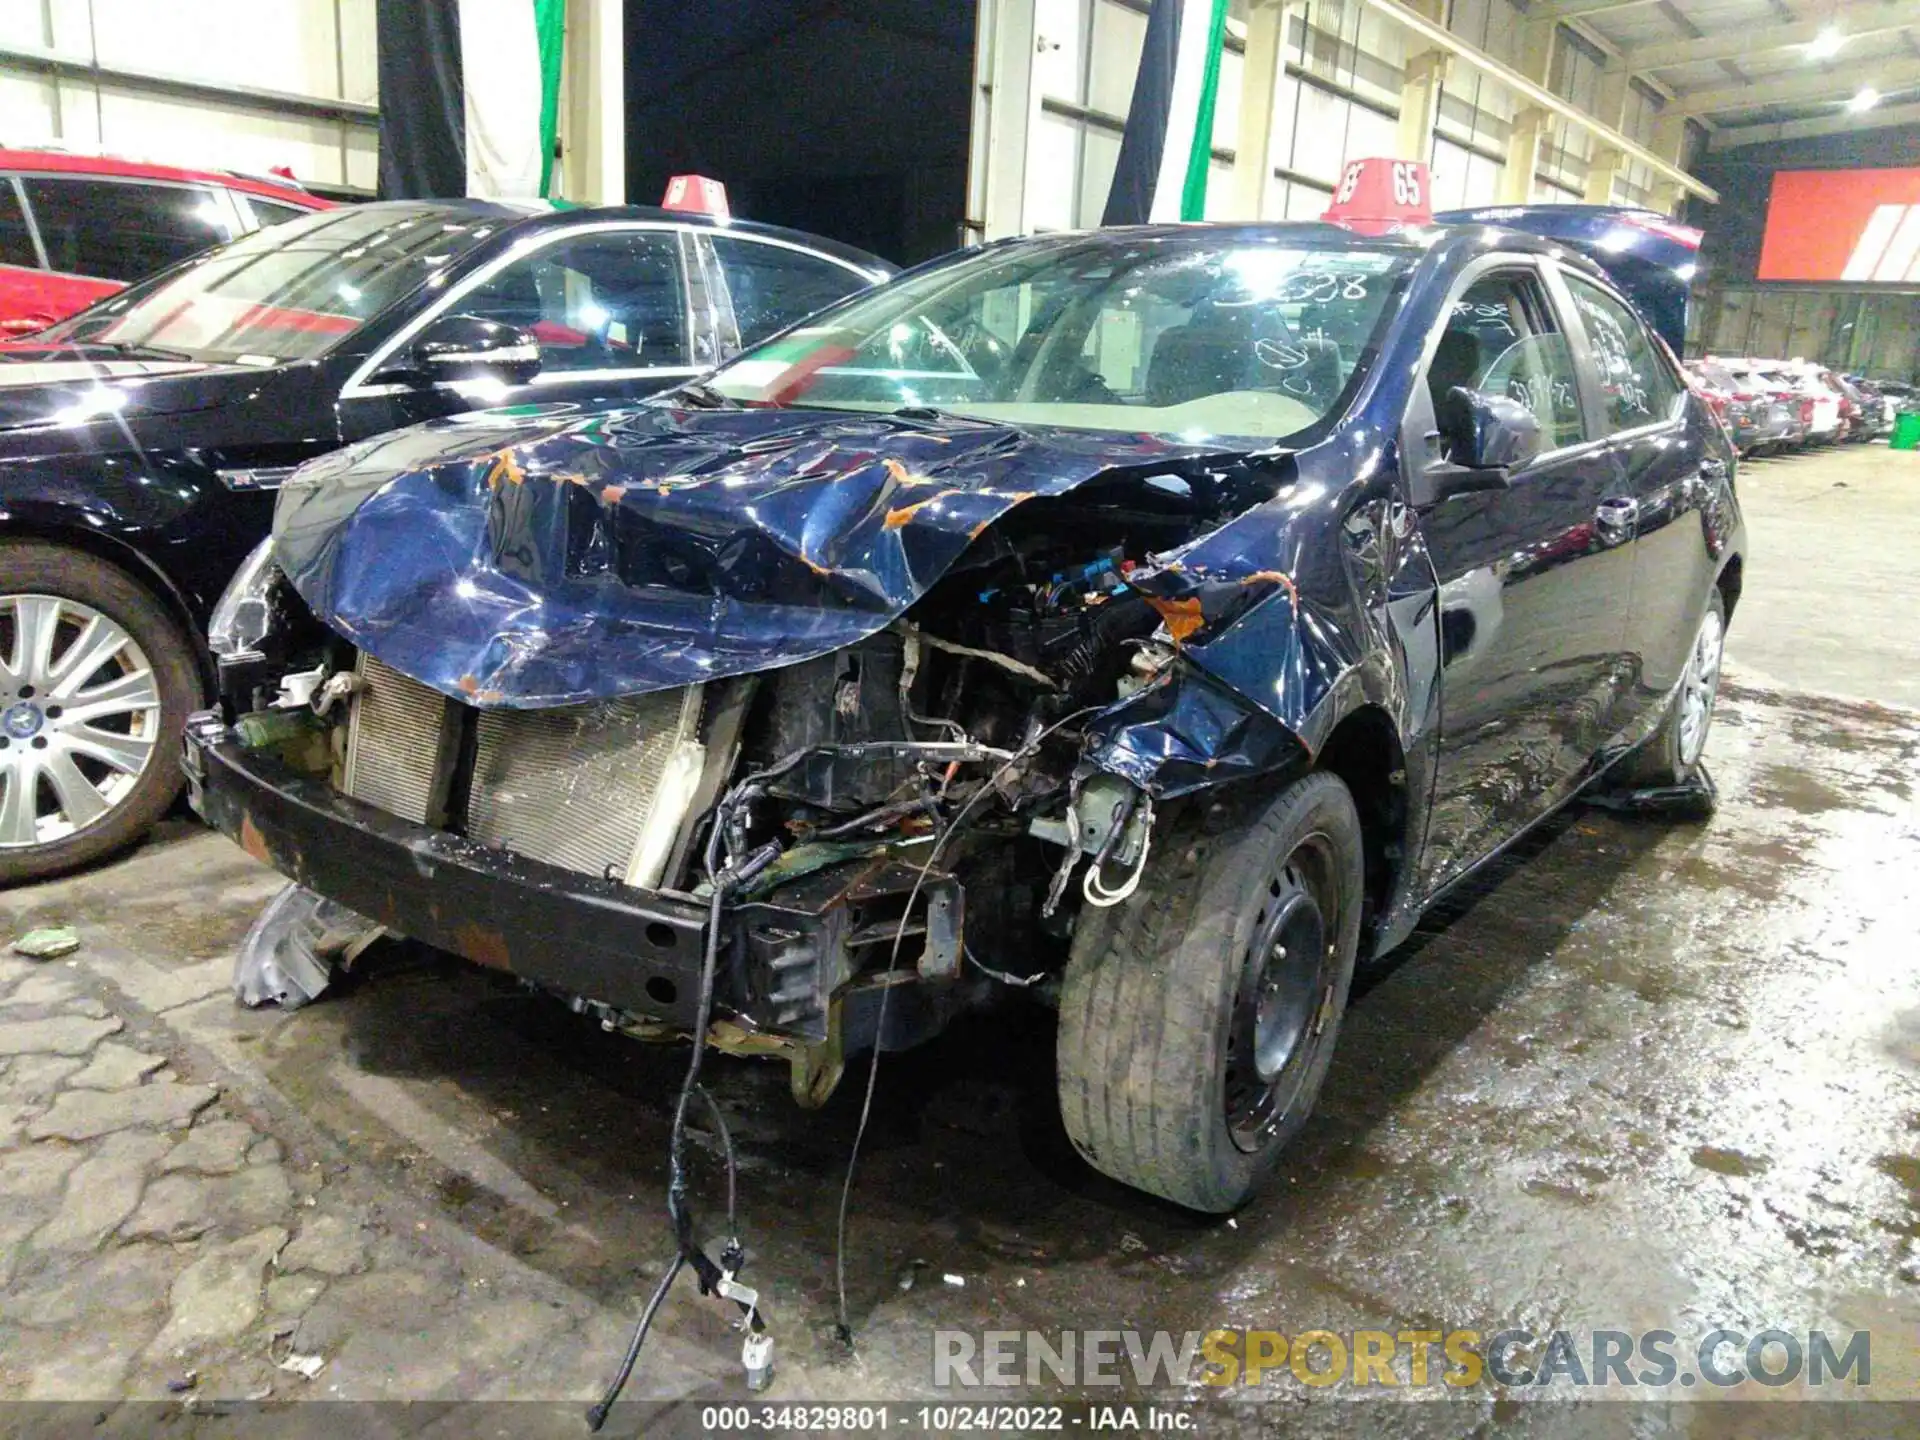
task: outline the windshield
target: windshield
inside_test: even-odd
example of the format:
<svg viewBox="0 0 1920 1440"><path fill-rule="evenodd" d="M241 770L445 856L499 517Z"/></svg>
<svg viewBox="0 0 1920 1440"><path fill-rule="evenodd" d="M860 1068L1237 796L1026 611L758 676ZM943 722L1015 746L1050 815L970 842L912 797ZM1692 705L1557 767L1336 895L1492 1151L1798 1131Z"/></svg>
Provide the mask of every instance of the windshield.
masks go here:
<svg viewBox="0 0 1920 1440"><path fill-rule="evenodd" d="M199 360L272 362L308 359L327 351L375 315L511 221L507 216L469 214L442 206L403 203L330 209L253 233L214 250L181 269L115 295L35 337L36 343L98 344Z"/></svg>
<svg viewBox="0 0 1920 1440"><path fill-rule="evenodd" d="M1068 237L983 252L879 288L759 347L710 377L703 390L743 404L876 411L929 407L991 420L1163 435L1190 442L1222 437L1286 439L1338 415L1377 351L1380 330L1416 258L1410 249L1356 247L1331 238L1197 231L1190 236L1098 235Z"/></svg>

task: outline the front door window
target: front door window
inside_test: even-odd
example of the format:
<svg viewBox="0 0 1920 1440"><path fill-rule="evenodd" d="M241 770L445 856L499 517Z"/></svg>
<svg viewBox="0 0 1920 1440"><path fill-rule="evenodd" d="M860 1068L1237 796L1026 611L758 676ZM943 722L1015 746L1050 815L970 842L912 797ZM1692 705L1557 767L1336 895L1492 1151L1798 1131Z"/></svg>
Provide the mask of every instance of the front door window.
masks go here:
<svg viewBox="0 0 1920 1440"><path fill-rule="evenodd" d="M579 371L652 369L691 366L687 319L678 248L673 232L666 230L595 231L559 241L518 258L454 304L457 311L526 328L541 342L542 375Z"/></svg>

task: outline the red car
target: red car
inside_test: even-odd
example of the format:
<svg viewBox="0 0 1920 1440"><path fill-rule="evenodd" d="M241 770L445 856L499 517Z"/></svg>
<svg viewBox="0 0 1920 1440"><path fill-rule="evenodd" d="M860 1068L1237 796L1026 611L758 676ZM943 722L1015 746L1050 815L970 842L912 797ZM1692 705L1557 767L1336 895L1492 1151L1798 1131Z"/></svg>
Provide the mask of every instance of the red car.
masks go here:
<svg viewBox="0 0 1920 1440"><path fill-rule="evenodd" d="M185 169L108 157L49 150L0 149L0 339L37 331L134 282L228 239L331 205L294 184L212 170Z"/></svg>

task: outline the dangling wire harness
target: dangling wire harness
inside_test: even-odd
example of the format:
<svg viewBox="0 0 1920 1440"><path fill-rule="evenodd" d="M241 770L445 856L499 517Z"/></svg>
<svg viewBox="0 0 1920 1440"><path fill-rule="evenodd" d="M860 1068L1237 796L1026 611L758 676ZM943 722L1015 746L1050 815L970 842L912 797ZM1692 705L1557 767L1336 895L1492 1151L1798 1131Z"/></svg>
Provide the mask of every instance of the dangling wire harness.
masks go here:
<svg viewBox="0 0 1920 1440"><path fill-rule="evenodd" d="M813 750L798 751L736 783L717 804L703 857L710 889L709 914L690 1059L674 1113L669 1150L668 1212L675 1233L676 1253L641 1313L614 1379L586 1416L589 1429L598 1433L627 1384L664 1299L683 1268L692 1266L702 1294L716 1294L740 1307L744 1334L742 1361L751 1389L763 1389L771 1380L773 1352L756 1293L736 1280L746 1258L736 1223L737 1164L731 1138L717 1103L699 1082L711 1024L721 942L723 910L728 896L751 882L782 853L780 844L772 840L747 853L746 809L766 793L768 783L798 766ZM692 1099L697 1093L707 1105L719 1132L727 1165L728 1236L717 1262L700 1247L687 1197L685 1126ZM1016 754L970 742L883 742L834 748L841 754L911 751L926 758L948 761L949 774L958 763L1000 760L1012 764ZM723 846L729 861L720 862Z"/></svg>
<svg viewBox="0 0 1920 1440"><path fill-rule="evenodd" d="M936 861L964 827L982 798L992 793L1019 763L1037 752L1046 740L1070 724L1098 710L1100 706L1086 706L1034 731L1015 752L991 752L1003 762L965 802L938 835L921 864L896 931L887 968L894 968L912 913L913 905ZM874 1099L889 1000L895 986L882 988L875 1018L874 1041L862 1105L848 1159L837 1212L835 1261L837 1332L841 1342L851 1347L853 1334L845 1280L846 1236L853 1182ZM986 759L987 755L974 755L967 758Z"/></svg>
<svg viewBox="0 0 1920 1440"><path fill-rule="evenodd" d="M1116 805L1110 829L1099 850L1093 857L1083 878L1082 893L1086 903L1099 908L1110 908L1123 902L1134 894L1141 882L1150 849L1153 811L1151 799L1146 799L1142 818L1140 847L1132 871L1119 887L1109 890L1103 882L1104 867L1131 822L1141 792L1130 791L1125 799Z"/></svg>
<svg viewBox="0 0 1920 1440"><path fill-rule="evenodd" d="M660 1306L683 1267L692 1266L701 1294L717 1294L742 1309L741 1326L746 1333L742 1358L754 1389L764 1388L771 1377L771 1344L755 1293L736 1281L746 1254L738 1236L736 1211L737 1165L729 1131L717 1103L699 1082L710 1027L721 940L721 917L727 894L748 882L780 855L780 845L770 841L739 861L720 866L719 846L744 837L736 813L745 798L735 791L720 803L705 854L705 866L712 891L691 1055L675 1109L669 1149L668 1213L675 1232L676 1253L641 1314L617 1373L603 1396L587 1413L588 1428L598 1433L627 1384ZM699 1246L687 1197L685 1130L688 1112L696 1093L705 1101L720 1133L727 1166L728 1236L717 1262Z"/></svg>
<svg viewBox="0 0 1920 1440"><path fill-rule="evenodd" d="M730 1136L717 1103L699 1082L708 1039L719 960L722 915L728 895L747 885L782 853L776 840L747 852L746 808L766 794L769 782L792 770L817 748L812 746L742 779L717 803L703 858L710 887L709 915L690 1060L675 1109L669 1152L668 1212L674 1228L677 1251L642 1311L614 1380L586 1416L591 1431L600 1430L629 1380L664 1299L683 1268L692 1266L702 1294L718 1294L742 1309L743 1359L751 1389L764 1389L772 1374L772 1342L759 1309L757 1293L735 1279L746 1259L735 1220L737 1164ZM936 837L920 865L895 935L888 969L897 962L915 902L936 862L970 819L982 799L1057 732L1101 708L1089 705L1038 729L1014 752L971 742L881 742L832 747L840 755L910 751L926 760L946 762L941 796L961 763L999 762L992 775L971 794ZM684 1144L686 1117L695 1094L709 1107L722 1142L727 1166L728 1237L717 1262L700 1248L687 1198ZM852 1332L845 1280L846 1233L854 1175L871 1113L892 986L882 988L875 1018L875 1039L860 1114L843 1181L837 1216L835 1267L838 1332L851 1345ZM1095 904L1118 904L1137 888L1146 855L1145 840L1131 877L1116 891L1108 891L1096 878L1129 820L1132 804L1124 805L1082 884L1087 898ZM918 811L937 812L937 800L887 807L821 833L838 834ZM984 973L1011 985L1031 985L1044 976L1014 977L990 970L968 952L964 957ZM722 846L730 859L721 864Z"/></svg>

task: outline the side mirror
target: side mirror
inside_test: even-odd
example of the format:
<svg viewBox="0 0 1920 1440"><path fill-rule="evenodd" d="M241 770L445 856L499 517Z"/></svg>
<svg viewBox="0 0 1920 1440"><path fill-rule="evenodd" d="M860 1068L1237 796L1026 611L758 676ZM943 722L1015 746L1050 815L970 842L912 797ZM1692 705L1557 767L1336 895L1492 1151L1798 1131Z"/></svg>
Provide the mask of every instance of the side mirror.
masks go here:
<svg viewBox="0 0 1920 1440"><path fill-rule="evenodd" d="M531 332L513 325L464 314L451 314L434 321L412 344L404 370L415 383L437 384L487 378L511 385L528 384L542 368L539 342Z"/></svg>
<svg viewBox="0 0 1920 1440"><path fill-rule="evenodd" d="M1508 397L1455 386L1441 400L1435 417L1443 458L1428 464L1420 476L1420 503L1432 505L1457 495L1507 488L1509 472L1530 462L1540 451L1542 435L1537 417L1524 405Z"/></svg>

